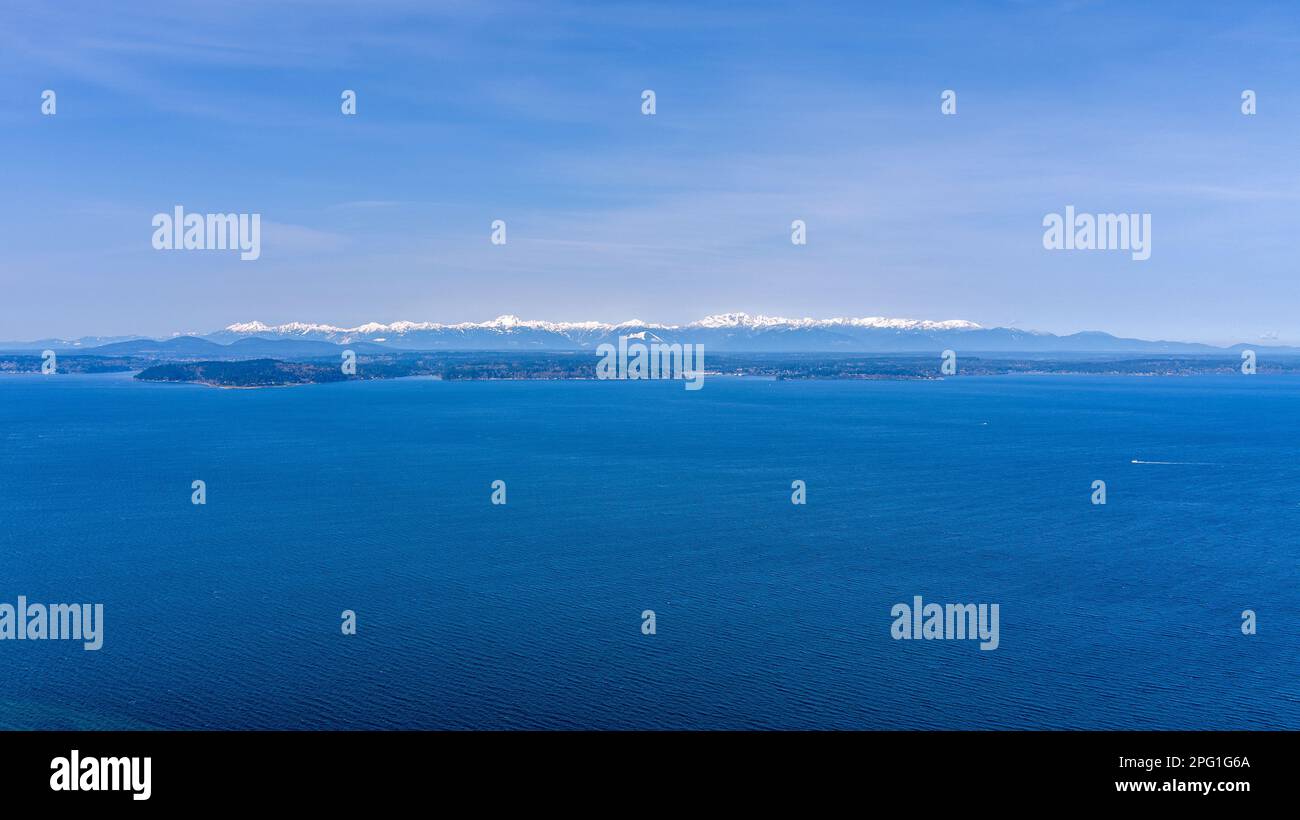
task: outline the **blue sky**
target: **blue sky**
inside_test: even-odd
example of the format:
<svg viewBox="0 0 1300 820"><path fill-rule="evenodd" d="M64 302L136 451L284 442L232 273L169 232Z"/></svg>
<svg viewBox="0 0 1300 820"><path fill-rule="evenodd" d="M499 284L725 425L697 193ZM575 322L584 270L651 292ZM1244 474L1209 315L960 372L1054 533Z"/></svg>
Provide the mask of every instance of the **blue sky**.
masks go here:
<svg viewBox="0 0 1300 820"><path fill-rule="evenodd" d="M209 331L235 321L466 321L510 313L534 319L682 322L729 310L792 316L882 315L1217 342L1300 342L1300 294L1293 247L1300 201L1300 15L1287 4L1068 2L1017 3L336 3L9 3L0 19L0 164L7 195L0 200L0 338ZM178 204L190 211L261 213L264 251L255 263L221 252L155 252L150 218ZM1145 263L1120 252L1046 252L1041 245L1043 216L1072 204L1082 212L1151 212L1154 253ZM357 90L358 116L340 114L341 90ZM491 220L507 220L508 245L489 243ZM56 90L58 115L40 116L40 93ZM958 115L940 115L942 90L958 92ZM1239 94L1255 89L1260 113L1243 117ZM808 245L789 243L794 218L808 222ZM642 89L656 90L657 115L640 114Z"/></svg>

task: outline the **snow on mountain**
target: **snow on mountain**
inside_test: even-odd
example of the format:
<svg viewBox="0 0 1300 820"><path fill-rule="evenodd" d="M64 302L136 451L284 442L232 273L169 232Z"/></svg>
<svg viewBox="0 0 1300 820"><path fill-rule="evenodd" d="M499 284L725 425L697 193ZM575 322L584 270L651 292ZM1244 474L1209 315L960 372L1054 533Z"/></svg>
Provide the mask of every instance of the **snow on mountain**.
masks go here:
<svg viewBox="0 0 1300 820"><path fill-rule="evenodd" d="M633 319L616 323L593 321L559 322L523 319L509 313L487 321L451 323L397 321L389 323L371 322L351 327L299 322L271 325L258 321L235 323L204 338L224 343L251 336L267 339L290 338L346 344L369 342L405 350L588 350L621 336L649 330L662 340L708 344L715 350L796 352L801 351L843 351L941 349L954 343L948 335L984 331L979 324L964 320L937 321L884 317L792 318L732 312L713 315L684 325L662 324Z"/></svg>
<svg viewBox="0 0 1300 820"><path fill-rule="evenodd" d="M618 337L648 331L667 343L698 343L715 352L830 353L935 353L948 349L978 352L1029 353L1096 352L1196 353L1223 350L1202 344L1119 338L1105 333L1085 332L1062 336L1004 327L987 328L965 319L933 320L882 317L792 318L732 312L712 315L684 325L659 324L633 320L617 323L592 321L562 322L527 320L508 314L486 321L449 324L411 321L371 322L352 327L299 322L271 326L258 321L236 323L203 338L224 344L251 337L271 340L286 339L349 345L371 344L398 350L439 350L594 351L600 344L617 343Z"/></svg>
<svg viewBox="0 0 1300 820"><path fill-rule="evenodd" d="M707 317L689 326L716 328L725 327L766 328L782 327L799 328L812 328L844 326L912 330L943 330L980 329L980 324L964 320L948 320L939 322L924 320L878 317L815 319L811 318L793 319L761 315L752 317L745 313L727 313Z"/></svg>
<svg viewBox="0 0 1300 820"><path fill-rule="evenodd" d="M403 351L593 351L600 345L645 332L666 343L700 343L713 352L796 353L934 353L953 348L970 354L989 353L1035 354L1117 352L1166 353L1212 353L1226 350L1203 344L1121 338L1092 330L1063 336L1006 327L986 327L961 319L939 321L888 317L789 318L733 312L712 315L684 325L657 324L634 319L617 323L593 321L565 322L526 320L507 314L487 321L450 324L412 321L370 322L352 327L300 322L271 325L258 321L240 322L204 336L182 336L226 345L244 340L264 340L278 344L327 344ZM0 350L91 349L110 342L136 340L141 336L116 339L51 340L0 344Z"/></svg>
<svg viewBox="0 0 1300 820"><path fill-rule="evenodd" d="M379 334L401 335L421 331L450 331L493 330L507 332L523 329L544 331L552 333L589 332L607 332L630 327L673 330L695 328L789 329L852 327L906 330L956 330L981 329L979 324L964 320L937 321L879 317L815 319L811 318L793 319L737 312L712 315L684 326L643 322L637 318L616 324L596 321L560 322L521 319L513 315L502 315L490 321L449 324L403 321L384 323L372 322L348 328L324 324L295 322L273 326L257 321L232 324L223 329L225 333L236 335L261 335L304 336L316 334L330 336L351 335L369 337Z"/></svg>

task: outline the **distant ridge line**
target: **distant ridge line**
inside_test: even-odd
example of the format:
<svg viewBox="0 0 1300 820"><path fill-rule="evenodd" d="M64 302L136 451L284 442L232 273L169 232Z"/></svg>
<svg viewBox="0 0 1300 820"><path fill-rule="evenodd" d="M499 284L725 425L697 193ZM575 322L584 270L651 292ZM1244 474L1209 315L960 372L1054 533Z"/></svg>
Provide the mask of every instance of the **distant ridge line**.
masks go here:
<svg viewBox="0 0 1300 820"><path fill-rule="evenodd" d="M322 323L294 322L272 325L257 321L236 322L209 334L176 334L162 341L141 336L85 337L74 340L47 339L30 342L0 342L0 350L23 351L49 349L66 351L120 353L186 346L242 344L252 350L257 340L274 344L267 354L287 352L289 344L367 347L372 350L443 351L593 351L600 345L648 331L666 344L701 344L714 353L937 354L950 349L961 355L995 354L1039 356L1056 354L1123 355L1234 354L1243 350L1290 355L1300 354L1300 348L1238 344L1225 348L1201 343L1123 338L1095 330L1063 335L1005 327L987 327L962 319L937 321L876 316L796 319L734 312L712 315L681 326L632 320L616 323L592 321L568 322L525 320L508 313L488 321L451 323L401 321L344 327Z"/></svg>

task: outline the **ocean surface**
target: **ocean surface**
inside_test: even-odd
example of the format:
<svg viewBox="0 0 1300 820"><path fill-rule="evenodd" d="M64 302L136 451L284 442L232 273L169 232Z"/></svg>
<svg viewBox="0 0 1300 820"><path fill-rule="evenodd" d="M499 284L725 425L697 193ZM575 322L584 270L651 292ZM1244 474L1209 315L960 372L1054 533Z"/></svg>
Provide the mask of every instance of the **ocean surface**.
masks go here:
<svg viewBox="0 0 1300 820"><path fill-rule="evenodd" d="M136 383L127 376L0 376L0 602L103 603L104 648L94 653L68 641L0 641L0 728L950 728L1300 729L1300 377L969 377L927 382L795 382L710 378L698 393L667 382L445 382L423 379L250 390ZM971 640L893 640L891 608L918 595L930 603L999 603L1000 646L988 652ZM791 481L807 482L807 505L791 504ZM491 505L492 481L506 481L507 505ZM357 635L342 635L341 611L356 611ZM191 504L193 480L207 482L207 505ZM1107 482L1107 505L1091 504L1093 480ZM1257 635L1241 633L1244 609L1257 612ZM642 610L656 612L656 635L642 635Z"/></svg>

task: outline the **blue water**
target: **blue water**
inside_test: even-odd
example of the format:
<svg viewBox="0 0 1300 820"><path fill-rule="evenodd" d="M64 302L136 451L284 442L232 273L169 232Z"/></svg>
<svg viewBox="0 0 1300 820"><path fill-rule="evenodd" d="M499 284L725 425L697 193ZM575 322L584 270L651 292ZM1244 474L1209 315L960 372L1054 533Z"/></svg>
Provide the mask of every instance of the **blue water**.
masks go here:
<svg viewBox="0 0 1300 820"><path fill-rule="evenodd" d="M0 601L103 602L106 612L104 649L90 653L67 641L0 641L0 726L16 728L753 728L1300 728L1300 378L1262 376L1189 378L977 377L931 382L784 382L713 378L698 393L660 382L449 382L410 380L254 390L139 384L124 376L3 377L0 384ZM929 602L999 603L1000 648L982 652L975 641L892 641L890 608L917 595ZM358 635L341 635L340 612L357 611ZM790 504L792 480L808 482L807 506ZM1108 504L1090 504L1092 480L1108 482ZM1241 634L1242 610L1258 612L1258 635ZM190 504L192 480L207 481L208 504ZM507 481L508 504L489 504L494 479ZM657 635L641 634L642 610L657 612Z"/></svg>

